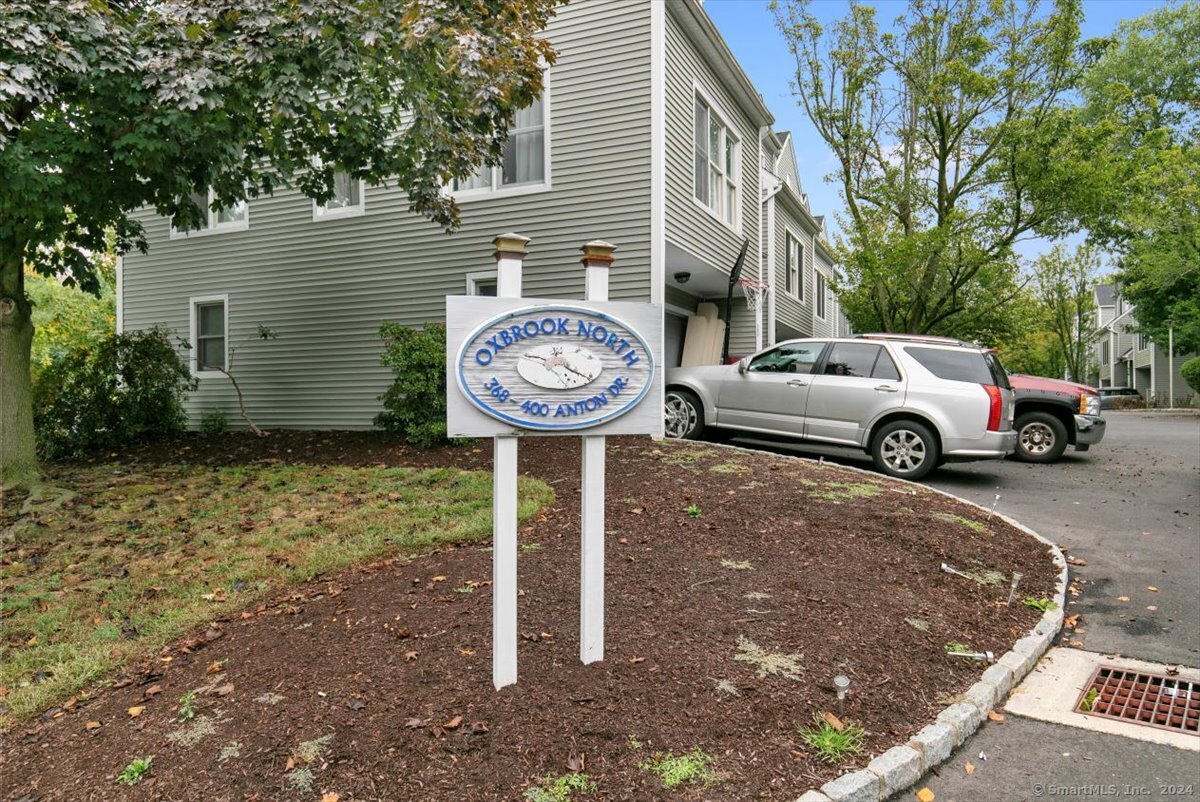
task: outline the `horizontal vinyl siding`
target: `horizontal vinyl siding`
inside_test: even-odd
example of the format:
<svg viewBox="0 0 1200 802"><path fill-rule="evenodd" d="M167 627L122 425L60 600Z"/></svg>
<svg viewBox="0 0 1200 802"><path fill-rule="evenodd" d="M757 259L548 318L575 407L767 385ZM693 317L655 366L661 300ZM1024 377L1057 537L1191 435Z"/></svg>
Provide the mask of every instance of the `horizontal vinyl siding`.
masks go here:
<svg viewBox="0 0 1200 802"><path fill-rule="evenodd" d="M814 337L831 337L837 335L837 328L836 311L832 302L832 293L829 289L832 282L833 270L822 258L815 255L811 262L813 270L811 282L807 287L813 307L812 321ZM826 315L825 319L817 318L815 305L816 289L816 275L818 271L825 275L827 287L827 293L825 309ZM810 258L806 257L806 262L810 262Z"/></svg>
<svg viewBox="0 0 1200 802"><path fill-rule="evenodd" d="M758 223L761 208L758 128L753 127L688 39L674 14L685 12L668 3L666 17L666 159L666 239L726 273L731 270L744 239L750 239L746 268L748 277L761 264ZM734 231L694 198L694 102L696 85L700 86L715 105L715 110L739 140L741 173L739 185L741 216L740 230Z"/></svg>
<svg viewBox="0 0 1200 802"><path fill-rule="evenodd" d="M789 213L784 204L776 203L776 233L774 246L776 251L778 297L776 305L777 322L782 323L803 336L814 336L814 312L813 301L815 289L815 277L813 265L814 251L812 237L794 216ZM798 239L803 247L803 263L800 280L804 290L802 300L786 291L786 237L789 232Z"/></svg>
<svg viewBox="0 0 1200 802"><path fill-rule="evenodd" d="M142 215L151 247L148 255L130 254L124 258L125 329L163 324L187 338L189 296L228 293L232 367L245 393L248 409L260 426L309 428L369 428L392 376L378 363L382 347L377 331L384 320L416 325L443 319L445 294L464 294L466 273L494 270L492 238L510 230L532 238L524 270L524 295L583 298L579 245L591 239L604 239L618 246L609 286L612 299L650 299L650 10L648 4L599 0L564 6L546 32L560 55L550 74L551 191L509 196L498 194L462 202L462 226L453 236L408 211L408 199L394 188L368 187L364 216L313 222L311 201L291 190L250 202L250 230L170 240L167 221L149 213ZM205 378L187 404L195 422L204 410L221 407L236 422L236 399L227 378ZM278 340L262 341L255 336L259 323L276 331Z"/></svg>

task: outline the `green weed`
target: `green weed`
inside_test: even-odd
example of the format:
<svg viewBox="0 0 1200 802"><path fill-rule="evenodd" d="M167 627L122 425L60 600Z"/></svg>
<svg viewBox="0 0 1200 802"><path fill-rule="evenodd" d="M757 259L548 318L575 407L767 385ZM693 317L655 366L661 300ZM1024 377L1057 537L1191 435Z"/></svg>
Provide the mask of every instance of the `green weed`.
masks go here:
<svg viewBox="0 0 1200 802"><path fill-rule="evenodd" d="M699 505L692 503L685 510L685 512L689 517L698 518L702 516L702 511Z"/></svg>
<svg viewBox="0 0 1200 802"><path fill-rule="evenodd" d="M120 773L117 777L117 782L127 785L132 786L141 782L150 770L153 759L153 756L142 758L137 758L131 761Z"/></svg>
<svg viewBox="0 0 1200 802"><path fill-rule="evenodd" d="M528 789L523 793L523 798L535 802L570 802L575 793L590 794L596 790L596 785L590 781L587 775L573 773L560 776L556 778L549 776L545 777L538 786Z"/></svg>
<svg viewBox="0 0 1200 802"><path fill-rule="evenodd" d="M958 642L950 642L946 644L946 649L947 653L956 654L971 653L974 651L969 644Z"/></svg>
<svg viewBox="0 0 1200 802"><path fill-rule="evenodd" d="M717 778L711 767L715 762L715 758L703 752L699 747L679 756L671 753L656 753L638 767L658 776L664 789L673 789L685 784L701 784L707 786L716 782Z"/></svg>
<svg viewBox="0 0 1200 802"><path fill-rule="evenodd" d="M840 731L822 717L815 715L812 727L800 728L799 733L802 740L822 761L832 765L838 764L861 753L865 730L861 727L846 723Z"/></svg>
<svg viewBox="0 0 1200 802"><path fill-rule="evenodd" d="M1100 694L1099 690L1093 687L1086 694L1080 705L1080 709L1085 712L1090 712L1093 708L1095 702Z"/></svg>
<svg viewBox="0 0 1200 802"><path fill-rule="evenodd" d="M1024 605L1043 612L1057 609L1058 605L1050 599L1046 598L1025 597L1023 600Z"/></svg>
<svg viewBox="0 0 1200 802"><path fill-rule="evenodd" d="M884 491L880 485L870 482L857 483L847 482L831 482L825 484L823 490L814 492L814 496L821 499L834 501L851 500L874 497Z"/></svg>
<svg viewBox="0 0 1200 802"><path fill-rule="evenodd" d="M185 722L190 721L196 718L195 700L197 695L195 691L190 691L179 697L177 715L179 720Z"/></svg>
<svg viewBox="0 0 1200 802"><path fill-rule="evenodd" d="M719 564L725 568L733 570L752 570L754 565L749 561L737 561L726 559L722 559Z"/></svg>
<svg viewBox="0 0 1200 802"><path fill-rule="evenodd" d="M940 512L935 512L932 517L951 523L955 523L961 525L978 533L983 533L987 531L986 524L956 514Z"/></svg>

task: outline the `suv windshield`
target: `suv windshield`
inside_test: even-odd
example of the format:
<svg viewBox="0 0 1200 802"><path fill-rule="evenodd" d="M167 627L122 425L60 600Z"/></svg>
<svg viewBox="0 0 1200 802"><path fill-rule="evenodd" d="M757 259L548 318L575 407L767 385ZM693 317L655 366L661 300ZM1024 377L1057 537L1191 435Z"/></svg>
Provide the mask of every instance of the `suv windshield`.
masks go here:
<svg viewBox="0 0 1200 802"><path fill-rule="evenodd" d="M940 379L973 383L985 385L995 385L1005 389L1011 388L1006 373L996 356L986 352L961 349L948 349L908 346L905 350L920 364Z"/></svg>

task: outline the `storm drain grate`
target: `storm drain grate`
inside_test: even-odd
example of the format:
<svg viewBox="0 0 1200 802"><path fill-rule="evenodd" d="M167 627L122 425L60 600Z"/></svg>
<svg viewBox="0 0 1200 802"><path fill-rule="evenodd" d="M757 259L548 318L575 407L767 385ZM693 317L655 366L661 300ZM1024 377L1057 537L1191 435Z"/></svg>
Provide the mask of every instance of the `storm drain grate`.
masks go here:
<svg viewBox="0 0 1200 802"><path fill-rule="evenodd" d="M1077 712L1185 733L1200 734L1200 684L1164 675L1130 671L1110 666L1099 666L1074 707Z"/></svg>

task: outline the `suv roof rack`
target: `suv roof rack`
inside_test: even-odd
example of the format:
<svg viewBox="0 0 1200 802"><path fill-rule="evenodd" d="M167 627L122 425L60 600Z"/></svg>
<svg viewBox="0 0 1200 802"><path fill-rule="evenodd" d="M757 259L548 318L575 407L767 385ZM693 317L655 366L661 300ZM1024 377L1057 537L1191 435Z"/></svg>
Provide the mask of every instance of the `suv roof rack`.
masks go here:
<svg viewBox="0 0 1200 802"><path fill-rule="evenodd" d="M880 340L897 340L901 341L979 348L978 344L964 341L953 338L931 335L923 335L892 333L866 333L855 335L857 339Z"/></svg>

